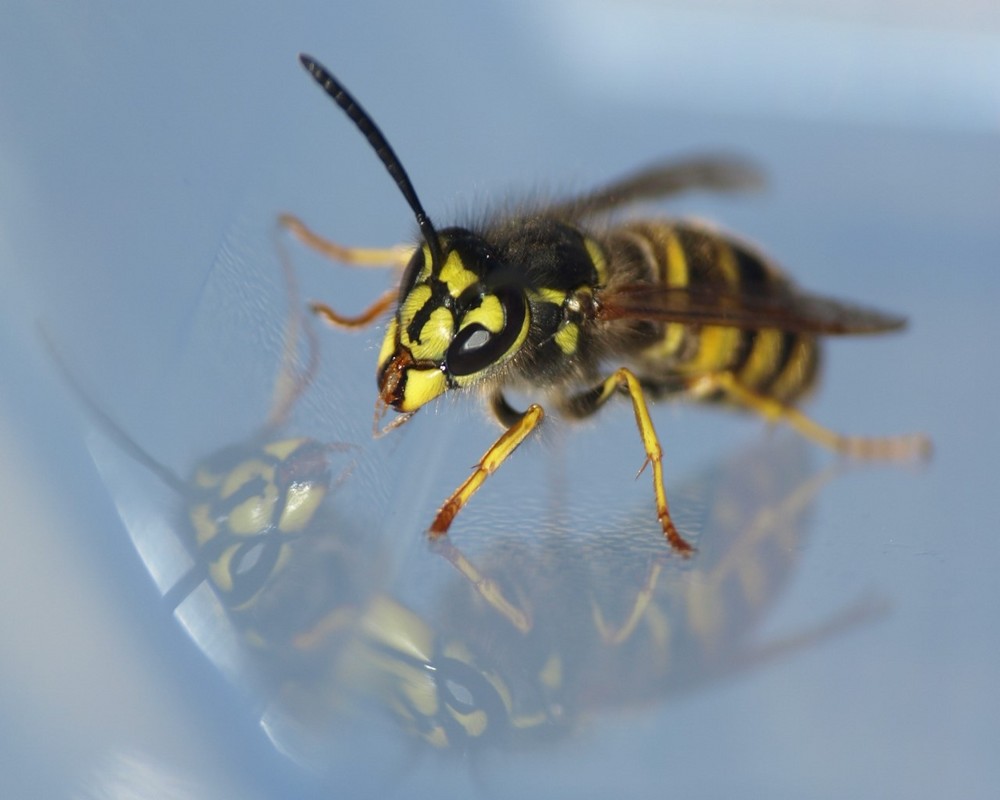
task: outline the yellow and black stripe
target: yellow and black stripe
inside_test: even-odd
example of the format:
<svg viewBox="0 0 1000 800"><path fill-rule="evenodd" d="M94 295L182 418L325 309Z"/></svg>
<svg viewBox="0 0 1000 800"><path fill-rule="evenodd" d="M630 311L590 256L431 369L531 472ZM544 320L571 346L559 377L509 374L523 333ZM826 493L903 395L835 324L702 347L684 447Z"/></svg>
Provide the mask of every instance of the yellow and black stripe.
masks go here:
<svg viewBox="0 0 1000 800"><path fill-rule="evenodd" d="M819 344L816 336L767 327L751 329L719 325L695 325L679 322L660 323L655 339L634 356L641 369L644 387L665 393L685 390L688 377L725 372L731 373L743 387L785 403L796 402L814 385L819 365ZM688 222L634 222L613 230L602 243L615 258L636 265L642 280L671 289L714 290L722 297L744 297L750 295L768 295L790 290L789 281L754 251L732 239ZM715 397L702 399L724 399L717 392Z"/></svg>

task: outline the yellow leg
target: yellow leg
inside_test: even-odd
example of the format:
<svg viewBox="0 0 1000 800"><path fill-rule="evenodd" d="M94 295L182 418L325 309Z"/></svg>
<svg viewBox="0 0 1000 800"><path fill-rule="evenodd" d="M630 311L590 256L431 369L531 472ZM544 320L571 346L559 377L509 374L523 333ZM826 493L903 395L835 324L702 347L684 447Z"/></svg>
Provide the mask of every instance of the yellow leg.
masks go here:
<svg viewBox="0 0 1000 800"><path fill-rule="evenodd" d="M483 574L461 551L444 538L434 541L433 549L452 564L473 586L480 596L522 633L528 633L532 628L533 623L530 614L508 601L497 583Z"/></svg>
<svg viewBox="0 0 1000 800"><path fill-rule="evenodd" d="M356 266L401 267L406 265L414 251L414 246L398 246L390 248L360 248L343 246L321 236L312 231L298 218L289 214L281 214L278 219L279 225L287 230L303 244L333 260Z"/></svg>
<svg viewBox="0 0 1000 800"><path fill-rule="evenodd" d="M568 401L566 405L568 411L578 416L585 416L593 413L620 389L628 393L632 401L636 421L646 454L646 461L643 466L652 465L654 491L658 517L664 534L672 548L680 555L687 557L694 553L694 549L680 534L670 517L664 485L662 467L662 449L650 417L640 382L628 368L620 368L597 387Z"/></svg>
<svg viewBox="0 0 1000 800"><path fill-rule="evenodd" d="M908 460L928 457L931 451L930 438L920 434L880 437L845 436L820 425L795 408L757 393L740 384L732 373L723 372L699 377L691 383L690 389L695 395L709 394L722 390L735 403L758 413L768 420L774 422L781 421L786 423L806 438L836 452L863 459Z"/></svg>
<svg viewBox="0 0 1000 800"><path fill-rule="evenodd" d="M647 576L635 599L631 610L624 623L614 629L605 621L603 613L595 599L591 597L592 614L595 625L604 643L610 645L619 645L628 639L632 634L645 613L653 597L662 568L661 563L653 562L650 566Z"/></svg>
<svg viewBox="0 0 1000 800"><path fill-rule="evenodd" d="M402 268L407 264L414 250L413 246L399 246L391 248L359 248L340 245L315 233L296 217L288 214L281 214L278 219L279 225L297 238L300 242L329 258L349 265ZM392 289L387 291L366 310L355 316L346 316L335 311L327 304L316 302L310 304L311 310L333 326L347 328L360 328L371 324L393 305L398 290Z"/></svg>
<svg viewBox="0 0 1000 800"><path fill-rule="evenodd" d="M446 533L456 515L483 483L511 454L541 421L544 415L543 409L538 404L532 404L497 440L486 452L472 473L460 487L447 499L437 514L429 530L430 537L435 538Z"/></svg>

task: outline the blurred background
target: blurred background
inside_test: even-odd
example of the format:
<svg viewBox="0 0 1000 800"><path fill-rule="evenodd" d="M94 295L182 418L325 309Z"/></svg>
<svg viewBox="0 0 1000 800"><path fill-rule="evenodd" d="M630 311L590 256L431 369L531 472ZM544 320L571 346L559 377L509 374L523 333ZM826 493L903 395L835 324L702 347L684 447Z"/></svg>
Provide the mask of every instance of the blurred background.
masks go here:
<svg viewBox="0 0 1000 800"><path fill-rule="evenodd" d="M995 533L991 532L997 444L994 408L1000 237L1000 9L994 3L864 2L506 2L177 4L135 9L114 3L8 4L0 15L0 409L0 793L5 797L312 797L385 791L422 797L601 795L717 797L991 797L1000 776L993 750L1000 716ZM130 457L60 377L46 337L94 402L148 453L180 475L221 445L248 440L266 419L291 317L275 237L275 215L287 210L342 243L381 247L413 239L413 217L364 140L303 72L295 57L302 50L325 62L362 102L391 140L437 225L478 218L503 198L581 191L665 156L723 152L745 156L766 171L767 186L749 195L690 195L664 204L663 212L710 219L759 244L807 288L908 315L905 334L830 343L822 388L808 409L817 420L848 433L928 432L936 442L933 460L918 467L852 465L830 475L828 455L772 434L756 419L695 407L657 407L668 489L701 547L692 565L666 564L663 595L688 615L700 581L731 573L727 554L752 537L780 540L759 590L727 600L741 626L707 646L699 628L662 663L654 646L612 652L591 640L589 608L567 623L581 638L564 642L578 691L564 698L567 729L543 748L501 748L473 758L425 747L391 724L333 711L318 733L300 736L282 704L260 691L212 602L180 597L177 612L163 604L184 549L169 544L180 519L176 494ZM383 440L370 438L379 331L320 331L320 371L287 422L290 432L352 447L331 458L339 482L329 499L338 529L357 539L367 569L355 605L391 596L443 637L446 599L467 589L421 534L440 502L465 476L498 430L474 399L444 400ZM456 521L452 539L500 575L540 541L570 552L564 573L545 560L514 575L540 626L571 618L580 586L599 599L622 588L589 573L594 559L639 559L625 594L638 592L655 544L647 475L631 480L642 460L630 408L622 403L577 429L554 422L496 475ZM392 275L337 267L290 243L299 296L358 311L392 282Z"/></svg>

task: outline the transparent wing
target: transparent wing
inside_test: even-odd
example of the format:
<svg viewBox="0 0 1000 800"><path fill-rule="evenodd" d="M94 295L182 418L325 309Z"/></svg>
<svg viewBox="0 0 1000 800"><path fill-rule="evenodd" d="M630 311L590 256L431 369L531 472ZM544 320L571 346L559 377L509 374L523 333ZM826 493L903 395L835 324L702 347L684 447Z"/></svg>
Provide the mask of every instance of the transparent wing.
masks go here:
<svg viewBox="0 0 1000 800"><path fill-rule="evenodd" d="M729 156L705 156L678 161L674 160L650 165L596 190L555 204L546 209L555 215L576 220L604 213L645 200L660 199L691 190L740 191L760 188L764 182L763 173L748 161Z"/></svg>
<svg viewBox="0 0 1000 800"><path fill-rule="evenodd" d="M791 332L833 335L870 334L901 329L907 324L905 318L857 305L853 303L805 293L785 285L773 285L736 292L721 286L667 287L644 284L630 284L601 294L598 299L600 319L641 319L704 325L716 325L746 329L778 329Z"/></svg>

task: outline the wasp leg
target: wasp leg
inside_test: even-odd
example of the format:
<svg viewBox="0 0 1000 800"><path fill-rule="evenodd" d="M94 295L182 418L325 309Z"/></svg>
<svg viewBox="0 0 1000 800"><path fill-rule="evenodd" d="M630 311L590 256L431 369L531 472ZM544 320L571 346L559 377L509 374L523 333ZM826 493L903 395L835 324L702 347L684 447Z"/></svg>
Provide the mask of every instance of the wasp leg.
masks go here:
<svg viewBox="0 0 1000 800"><path fill-rule="evenodd" d="M698 377L689 384L689 390L697 396L706 395L721 391L737 404L755 412L772 422L783 421L805 437L831 450L860 459L909 460L928 457L932 448L929 438L920 434L915 434L885 437L871 437L849 436L839 434L817 423L797 409L774 399L762 395L742 385L732 373L721 372Z"/></svg>
<svg viewBox="0 0 1000 800"><path fill-rule="evenodd" d="M504 432L486 452L465 482L447 499L438 512L429 530L429 534L433 539L446 533L456 515L480 487L487 477L495 471L536 427L544 417L544 412L541 406L532 404L508 426ZM494 405L501 401L506 406L505 401L495 400Z"/></svg>
<svg viewBox="0 0 1000 800"><path fill-rule="evenodd" d="M583 417L594 413L617 391L627 392L631 398L637 425L646 453L646 464L652 465L654 490L658 517L664 534L673 549L679 554L686 557L694 553L694 548L680 535L669 514L662 470L662 449L650 417L640 382L628 368L620 368L603 382L590 390L565 400L565 410L572 415Z"/></svg>
<svg viewBox="0 0 1000 800"><path fill-rule="evenodd" d="M279 225L289 232L305 245L331 259L347 264L359 266L394 267L400 268L406 265L414 249L408 246L399 246L391 248L357 248L340 245L313 232L298 218L288 214L281 214L278 220ZM362 313L355 316L346 316L335 311L327 304L315 302L310 304L311 311L320 316L331 326L346 328L360 328L369 325L391 307L397 295L397 290L392 289L387 291Z"/></svg>
<svg viewBox="0 0 1000 800"><path fill-rule="evenodd" d="M528 633L532 628L533 624L530 614L507 600L497 582L487 577L456 547L443 538L433 542L433 549L450 563L468 580L483 599L522 633Z"/></svg>
<svg viewBox="0 0 1000 800"><path fill-rule="evenodd" d="M727 611L732 608L726 598L738 597L739 608L759 608L766 601L775 565L770 561L778 554L789 557L798 552L803 517L827 484L843 470L843 464L835 462L822 471L803 478L781 495L775 495L774 488L759 487L752 497L759 508L750 514L748 508L734 508L725 515L738 523L738 533L720 558L709 571L692 571L687 577L685 592L688 628L697 635L706 651L710 652L726 639L735 623L726 620ZM761 470L764 475L772 468L764 460ZM745 460L740 467L749 466Z"/></svg>
<svg viewBox="0 0 1000 800"><path fill-rule="evenodd" d="M360 328L365 327L376 320L394 304L398 294L397 289L391 289L382 294L372 305L356 316L345 316L335 311L327 304L313 301L309 306L311 311L319 316L326 322L332 326L346 328Z"/></svg>
<svg viewBox="0 0 1000 800"><path fill-rule="evenodd" d="M646 612L652 600L662 568L661 564L654 561L650 566L646 579L637 594L631 610L624 622L616 628L612 628L606 621L602 612L595 598L591 597L592 614L595 626L604 643L610 645L619 645L627 640L633 633L636 627Z"/></svg>
<svg viewBox="0 0 1000 800"><path fill-rule="evenodd" d="M347 264L358 266L393 267L404 267L413 253L413 246L398 246L390 248L360 248L343 246L317 234L310 229L298 218L289 214L281 214L278 219L278 224L293 235L303 244L331 259Z"/></svg>

